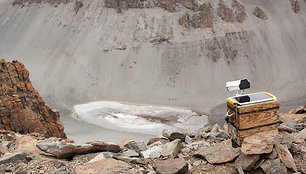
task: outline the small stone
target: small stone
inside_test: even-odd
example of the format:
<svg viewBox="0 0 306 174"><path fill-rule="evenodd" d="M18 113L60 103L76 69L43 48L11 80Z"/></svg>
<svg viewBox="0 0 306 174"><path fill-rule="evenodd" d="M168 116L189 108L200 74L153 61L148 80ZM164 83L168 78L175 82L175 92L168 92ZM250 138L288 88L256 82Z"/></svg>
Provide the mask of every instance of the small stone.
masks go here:
<svg viewBox="0 0 306 174"><path fill-rule="evenodd" d="M121 153L119 155L126 157L138 157L139 155L136 151L128 149L128 150Z"/></svg>
<svg viewBox="0 0 306 174"><path fill-rule="evenodd" d="M294 142L297 143L302 143L306 138L306 128L303 129L303 130L298 133L298 134L294 136Z"/></svg>
<svg viewBox="0 0 306 174"><path fill-rule="evenodd" d="M192 144L192 139L187 135L185 138L185 142L188 144Z"/></svg>
<svg viewBox="0 0 306 174"><path fill-rule="evenodd" d="M253 14L257 17L264 20L267 20L268 18L266 14L263 9L262 9L258 7L257 6L254 10Z"/></svg>
<svg viewBox="0 0 306 174"><path fill-rule="evenodd" d="M297 131L293 128L291 128L284 124L282 124L277 128L281 131L285 131L289 133L290 133Z"/></svg>
<svg viewBox="0 0 306 174"><path fill-rule="evenodd" d="M141 156L145 158L146 159L152 159L159 158L161 155L162 147L160 146L155 146L153 147L148 149L144 151L140 152Z"/></svg>
<svg viewBox="0 0 306 174"><path fill-rule="evenodd" d="M165 138L170 138L170 134L171 134L169 130L165 129L162 131L162 136L167 137Z"/></svg>
<svg viewBox="0 0 306 174"><path fill-rule="evenodd" d="M165 144L169 142L169 141L166 137L162 136L159 136L152 138L148 141L147 145L150 145L154 143L159 141L160 142L163 144Z"/></svg>
<svg viewBox="0 0 306 174"><path fill-rule="evenodd" d="M282 162L289 168L294 169L292 170L297 171L297 167L296 166L293 158L287 147L285 145L277 144L276 143L275 147L279 157Z"/></svg>
<svg viewBox="0 0 306 174"><path fill-rule="evenodd" d="M147 149L147 147L145 142L131 142L128 144L130 148L131 149L137 152L138 153L142 151L148 150Z"/></svg>
<svg viewBox="0 0 306 174"><path fill-rule="evenodd" d="M202 161L198 160L194 162L193 161L193 166L197 166L201 165Z"/></svg>
<svg viewBox="0 0 306 174"><path fill-rule="evenodd" d="M263 154L262 157L262 158L269 159L275 159L279 156L278 155L275 149L273 149L271 153L267 154Z"/></svg>
<svg viewBox="0 0 306 174"><path fill-rule="evenodd" d="M239 166L244 170L251 170L257 162L259 160L260 156L261 155L246 155L242 153L241 153L237 159L235 161L235 166Z"/></svg>
<svg viewBox="0 0 306 174"><path fill-rule="evenodd" d="M164 145L163 146L161 153L162 156L164 157L173 158L177 157L177 156L180 152L181 148L181 144L179 139L177 139L173 141Z"/></svg>
<svg viewBox="0 0 306 174"><path fill-rule="evenodd" d="M87 162L90 163L94 162L104 159L113 158L114 154L113 156L113 153L109 152L102 152L100 153L95 157L89 161Z"/></svg>
<svg viewBox="0 0 306 174"><path fill-rule="evenodd" d="M181 174L188 173L188 164L184 159L180 158L176 158L174 159L168 159L164 161L157 161L155 167L154 167L156 172L160 174Z"/></svg>
<svg viewBox="0 0 306 174"><path fill-rule="evenodd" d="M218 164L232 161L233 160L240 154L240 148L234 148L233 149L231 140L227 140L222 142L206 148L204 148L194 154L196 156L200 156L206 159L209 163L214 164Z"/></svg>

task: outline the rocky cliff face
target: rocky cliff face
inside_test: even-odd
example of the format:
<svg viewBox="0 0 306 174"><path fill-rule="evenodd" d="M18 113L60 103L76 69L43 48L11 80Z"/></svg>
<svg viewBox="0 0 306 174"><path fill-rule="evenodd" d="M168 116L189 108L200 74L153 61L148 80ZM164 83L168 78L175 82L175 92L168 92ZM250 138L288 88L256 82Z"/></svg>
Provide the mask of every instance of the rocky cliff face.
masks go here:
<svg viewBox="0 0 306 174"><path fill-rule="evenodd" d="M45 103L38 93L33 87L29 78L29 72L25 68L23 64L17 61L6 62L3 58L0 62L0 118L1 120L0 125L0 129L10 130L24 134L31 133L38 133L46 137L57 137L66 138L63 127L59 119L59 112L45 105Z"/></svg>

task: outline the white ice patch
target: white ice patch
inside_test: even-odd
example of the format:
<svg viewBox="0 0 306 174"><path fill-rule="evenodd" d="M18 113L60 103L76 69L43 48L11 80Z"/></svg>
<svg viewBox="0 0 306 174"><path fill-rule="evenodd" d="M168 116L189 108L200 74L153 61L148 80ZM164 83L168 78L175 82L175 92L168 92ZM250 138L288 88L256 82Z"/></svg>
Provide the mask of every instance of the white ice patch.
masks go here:
<svg viewBox="0 0 306 174"><path fill-rule="evenodd" d="M106 128L128 132L134 132L153 135L160 135L163 129L174 130L184 129L187 130L193 130L198 129L206 124L208 120L207 116L200 116L196 113L188 109L169 107L161 106L143 105L139 105L125 104L117 102L101 101L77 105L73 106L76 113L76 118L80 120Z"/></svg>

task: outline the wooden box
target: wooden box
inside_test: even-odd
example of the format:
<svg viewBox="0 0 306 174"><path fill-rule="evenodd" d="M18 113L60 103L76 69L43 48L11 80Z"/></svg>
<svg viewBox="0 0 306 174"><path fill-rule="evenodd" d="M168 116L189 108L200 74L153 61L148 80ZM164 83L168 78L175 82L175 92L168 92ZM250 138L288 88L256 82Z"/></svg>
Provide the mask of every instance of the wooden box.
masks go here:
<svg viewBox="0 0 306 174"><path fill-rule="evenodd" d="M267 131L269 130L278 131L279 121L279 102L276 100L257 103L245 105L240 106L233 103L228 100L227 105L227 114L229 117L228 126L229 134L232 138L240 146L244 138L258 132Z"/></svg>

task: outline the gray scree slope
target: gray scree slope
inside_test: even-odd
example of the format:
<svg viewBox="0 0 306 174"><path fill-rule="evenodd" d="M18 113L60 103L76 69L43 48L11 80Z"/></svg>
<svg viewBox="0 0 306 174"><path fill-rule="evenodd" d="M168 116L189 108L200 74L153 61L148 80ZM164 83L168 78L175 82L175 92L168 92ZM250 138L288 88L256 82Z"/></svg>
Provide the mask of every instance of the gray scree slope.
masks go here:
<svg viewBox="0 0 306 174"><path fill-rule="evenodd" d="M188 9L179 6L175 12L170 12L160 8L142 9L129 9L120 14L114 9L104 7L104 1L98 0L83 0L83 6L76 14L74 10L74 3L61 4L57 7L46 4L32 4L26 7L12 6L10 0L0 0L0 58L17 59L25 64L30 72L33 84L47 102L58 108L70 108L76 104L99 100L113 100L140 103L182 106L189 107L198 111L207 112L213 107L225 102L225 98L229 95L225 88L225 82L242 78L250 79L252 87L248 92L262 91L266 90L276 95L281 100L289 100L306 96L306 38L306 19L305 15L306 1L300 1L300 10L297 14L292 10L290 2L285 0L274 0L240 1L246 8L246 20L242 23L227 23L215 14L213 28L184 30L179 24L179 19ZM268 20L263 20L253 15L253 11L256 6L262 8L268 16ZM213 4L214 15L217 11L217 4Z"/></svg>

